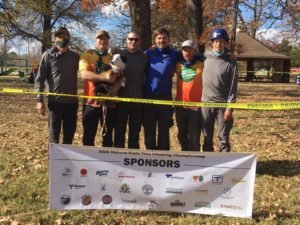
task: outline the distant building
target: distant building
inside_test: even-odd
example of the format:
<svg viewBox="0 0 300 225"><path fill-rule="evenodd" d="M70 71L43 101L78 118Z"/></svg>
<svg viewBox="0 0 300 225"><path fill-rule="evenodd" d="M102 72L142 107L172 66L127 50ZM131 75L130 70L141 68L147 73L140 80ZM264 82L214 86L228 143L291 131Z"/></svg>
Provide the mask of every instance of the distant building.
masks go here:
<svg viewBox="0 0 300 225"><path fill-rule="evenodd" d="M283 54L277 52L268 47L261 42L255 39L242 30L238 30L236 36L236 43L237 59L239 67L239 78L246 81L262 80L266 80L274 82L280 82L287 83L289 82L291 61L290 57Z"/></svg>

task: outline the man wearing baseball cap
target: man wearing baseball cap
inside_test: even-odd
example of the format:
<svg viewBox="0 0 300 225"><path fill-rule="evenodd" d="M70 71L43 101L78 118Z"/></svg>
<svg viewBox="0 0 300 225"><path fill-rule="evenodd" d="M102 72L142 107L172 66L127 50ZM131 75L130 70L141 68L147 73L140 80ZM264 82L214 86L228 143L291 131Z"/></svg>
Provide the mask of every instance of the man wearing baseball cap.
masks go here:
<svg viewBox="0 0 300 225"><path fill-rule="evenodd" d="M108 38L109 40L110 38L110 36L108 32L104 30L101 30L96 32L95 39L96 39L101 36L104 36Z"/></svg>
<svg viewBox="0 0 300 225"><path fill-rule="evenodd" d="M46 90L51 93L77 95L77 75L78 71L79 55L68 47L70 39L69 31L64 27L59 27L54 34L55 42L54 46L43 53L35 81L35 92L43 92ZM72 144L77 125L78 97L70 97L50 95L48 97L48 111L49 143L59 143L61 129L63 134L62 144ZM46 108L42 94L38 94L36 99L37 101L36 107L39 114L44 115L46 114Z"/></svg>
<svg viewBox="0 0 300 225"><path fill-rule="evenodd" d="M187 40L182 43L181 52L182 50L183 60L177 64L176 68L177 86L177 91L176 100L186 102L200 102L202 93L202 80L203 62L199 60L199 57L197 57L197 46L195 42L191 40ZM199 107L183 107L177 106L175 110L176 114L176 119L178 130L178 137L181 147L182 151L200 151L200 144L201 122L201 111Z"/></svg>
<svg viewBox="0 0 300 225"><path fill-rule="evenodd" d="M96 31L95 40L95 49L89 50L81 55L79 64L79 68L80 74L84 82L84 96L94 96L95 86L96 83L101 82L114 83L116 80L118 74L116 74L112 71L110 66L109 66L112 56L108 51L109 44L110 40L110 36L108 32L104 30ZM83 103L83 112L82 116L83 132L83 145L95 146L95 137L97 132L98 124L103 125L105 118L106 130L106 134L102 133L103 140L102 141L102 145L108 147L112 147L113 143L112 137L115 109L109 108L108 106L106 116L103 115L103 102L95 100L91 98L89 99L85 99Z"/></svg>

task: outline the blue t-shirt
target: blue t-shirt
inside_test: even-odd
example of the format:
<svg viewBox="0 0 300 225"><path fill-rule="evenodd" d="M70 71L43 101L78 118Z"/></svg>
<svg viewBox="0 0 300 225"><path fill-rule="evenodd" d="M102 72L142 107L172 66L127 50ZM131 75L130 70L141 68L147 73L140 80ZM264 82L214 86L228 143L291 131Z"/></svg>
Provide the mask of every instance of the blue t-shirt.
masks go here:
<svg viewBox="0 0 300 225"><path fill-rule="evenodd" d="M182 58L181 52L176 51L168 47L164 49L157 48L154 50L148 50L145 52L149 59L149 66L144 89L144 97L150 97L154 95L163 96L168 98L172 98L172 77L174 73L176 66L177 62L179 62Z"/></svg>

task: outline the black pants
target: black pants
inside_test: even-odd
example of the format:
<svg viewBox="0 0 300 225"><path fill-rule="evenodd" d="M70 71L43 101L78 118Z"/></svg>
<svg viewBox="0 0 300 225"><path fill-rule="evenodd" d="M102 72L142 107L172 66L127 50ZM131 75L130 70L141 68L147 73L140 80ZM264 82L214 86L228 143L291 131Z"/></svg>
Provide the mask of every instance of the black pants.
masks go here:
<svg viewBox="0 0 300 225"><path fill-rule="evenodd" d="M117 105L116 116L115 132L114 143L114 147L123 148L125 148L125 138L127 126L128 123L129 132L128 133L128 148L140 149L139 142L139 136L142 124L143 114L143 105L138 103L120 103Z"/></svg>
<svg viewBox="0 0 300 225"><path fill-rule="evenodd" d="M170 150L170 146L169 129L173 126L173 122L172 118L173 112L172 106L147 104L145 104L144 108L143 127L144 125L145 142L146 148L152 150ZM156 128L158 128L158 132L157 141L156 140Z"/></svg>
<svg viewBox="0 0 300 225"><path fill-rule="evenodd" d="M95 139L97 131L98 126L99 122L101 127L103 124L103 108L101 107L95 107L87 105L83 105L82 123L83 125L83 145L95 146ZM109 147L113 147L113 134L115 122L115 117L116 109L107 107L106 118L106 129L102 129L102 146Z"/></svg>
<svg viewBox="0 0 300 225"><path fill-rule="evenodd" d="M49 138L49 143L59 143L59 139L61 130L61 125L63 129L63 144L72 144L77 125L77 119L78 103L62 103L51 101L49 102L48 103L48 116Z"/></svg>
<svg viewBox="0 0 300 225"><path fill-rule="evenodd" d="M176 107L176 119L178 130L178 139L180 143L182 151L200 151L200 145L201 123L201 110L199 109L197 110L180 107Z"/></svg>

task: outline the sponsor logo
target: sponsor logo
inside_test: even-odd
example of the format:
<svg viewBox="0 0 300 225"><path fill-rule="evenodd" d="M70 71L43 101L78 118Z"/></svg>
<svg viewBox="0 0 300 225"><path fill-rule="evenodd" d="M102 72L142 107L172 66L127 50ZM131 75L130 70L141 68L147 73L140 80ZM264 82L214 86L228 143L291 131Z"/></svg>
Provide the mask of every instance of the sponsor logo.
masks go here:
<svg viewBox="0 0 300 225"><path fill-rule="evenodd" d="M201 208L211 208L211 204L208 202L197 202L193 205L196 207Z"/></svg>
<svg viewBox="0 0 300 225"><path fill-rule="evenodd" d="M246 183L244 182L246 181L241 178L233 178L232 177L231 182L236 184L237 183Z"/></svg>
<svg viewBox="0 0 300 225"><path fill-rule="evenodd" d="M71 197L68 195L62 195L60 199L61 204L65 205L70 203Z"/></svg>
<svg viewBox="0 0 300 225"><path fill-rule="evenodd" d="M157 209L160 205L155 201L154 200L150 200L150 202L148 204L149 210Z"/></svg>
<svg viewBox="0 0 300 225"><path fill-rule="evenodd" d="M147 184L143 186L142 189L143 194L147 195L147 196L152 194L153 190L153 187L150 185Z"/></svg>
<svg viewBox="0 0 300 225"><path fill-rule="evenodd" d="M199 189L195 189L195 192L198 194L203 195L207 195L208 194L208 190Z"/></svg>
<svg viewBox="0 0 300 225"><path fill-rule="evenodd" d="M85 185L79 185L75 184L71 184L69 185L70 189L79 189L84 188L87 186Z"/></svg>
<svg viewBox="0 0 300 225"><path fill-rule="evenodd" d="M81 197L82 203L83 205L87 205L91 204L92 197L89 195L84 195Z"/></svg>
<svg viewBox="0 0 300 225"><path fill-rule="evenodd" d="M143 173L143 176L148 178L152 178L158 176L154 173L150 172L145 172L147 173Z"/></svg>
<svg viewBox="0 0 300 225"><path fill-rule="evenodd" d="M133 203L133 204L137 203L137 200L135 199L127 199L121 198L122 202L129 203Z"/></svg>
<svg viewBox="0 0 300 225"><path fill-rule="evenodd" d="M185 206L185 202L181 202L180 200L175 200L175 201L170 203L170 206L173 207L184 207Z"/></svg>
<svg viewBox="0 0 300 225"><path fill-rule="evenodd" d="M100 170L102 171L98 170L100 171L96 171L96 176L102 177L106 177L108 175L109 171L107 170Z"/></svg>
<svg viewBox="0 0 300 225"><path fill-rule="evenodd" d="M106 191L107 189L106 184L100 184L100 190L102 191Z"/></svg>
<svg viewBox="0 0 300 225"><path fill-rule="evenodd" d="M193 181L196 183L203 183L204 181L203 176L193 176Z"/></svg>
<svg viewBox="0 0 300 225"><path fill-rule="evenodd" d="M110 204L112 201L112 197L109 195L104 195L102 198L102 202L105 204Z"/></svg>
<svg viewBox="0 0 300 225"><path fill-rule="evenodd" d="M127 179L125 178L131 179L136 177L134 176L129 176L122 172L118 172L117 176L120 178L124 178Z"/></svg>
<svg viewBox="0 0 300 225"><path fill-rule="evenodd" d="M128 185L128 184L125 183L121 185L120 190L121 193L130 193L130 189Z"/></svg>
<svg viewBox="0 0 300 225"><path fill-rule="evenodd" d="M223 176L221 175L213 175L212 178L212 183L215 184L222 184L223 180Z"/></svg>
<svg viewBox="0 0 300 225"><path fill-rule="evenodd" d="M80 171L81 176L85 176L83 177L87 176L88 172L87 169L84 168L80 170Z"/></svg>
<svg viewBox="0 0 300 225"><path fill-rule="evenodd" d="M183 190L182 189L174 188L167 188L166 191L166 193L179 194L183 194Z"/></svg>
<svg viewBox="0 0 300 225"><path fill-rule="evenodd" d="M226 187L225 189L224 187L223 193L226 195L230 195L231 193L231 188L230 187Z"/></svg>
<svg viewBox="0 0 300 225"><path fill-rule="evenodd" d="M233 196L231 194L231 188L229 187L225 187L223 190L222 198L225 199L233 199Z"/></svg>
<svg viewBox="0 0 300 225"><path fill-rule="evenodd" d="M184 177L177 176L173 176L173 174L165 174L166 177L172 179L184 179Z"/></svg>
<svg viewBox="0 0 300 225"><path fill-rule="evenodd" d="M72 171L71 168L63 168L62 171L62 176L64 177L68 177L72 175Z"/></svg>
<svg viewBox="0 0 300 225"><path fill-rule="evenodd" d="M242 210L243 208L239 206L233 205L221 204L220 207L222 208L231 209L238 210Z"/></svg>

